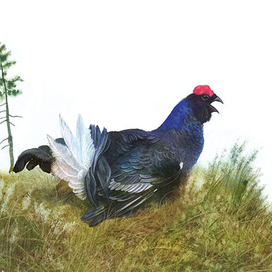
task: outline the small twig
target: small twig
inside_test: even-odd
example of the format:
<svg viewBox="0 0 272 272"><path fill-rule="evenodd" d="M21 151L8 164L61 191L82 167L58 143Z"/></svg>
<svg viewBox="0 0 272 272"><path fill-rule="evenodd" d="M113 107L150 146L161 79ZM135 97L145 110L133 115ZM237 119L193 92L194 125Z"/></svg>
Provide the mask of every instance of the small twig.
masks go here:
<svg viewBox="0 0 272 272"><path fill-rule="evenodd" d="M6 110L2 110L1 112L0 110L0 113L5 112L6 112Z"/></svg>
<svg viewBox="0 0 272 272"><path fill-rule="evenodd" d="M1 103L0 107L7 104L6 103L6 102L2 104Z"/></svg>
<svg viewBox="0 0 272 272"><path fill-rule="evenodd" d="M8 120L6 118L4 121L0 122L0 125Z"/></svg>
<svg viewBox="0 0 272 272"><path fill-rule="evenodd" d="M2 151L4 148L9 146L9 144L5 145L5 146L1 148Z"/></svg>
<svg viewBox="0 0 272 272"><path fill-rule="evenodd" d="M12 122L8 122L12 125L15 126Z"/></svg>
<svg viewBox="0 0 272 272"><path fill-rule="evenodd" d="M9 113L9 117L16 118L23 118L23 116L14 115L10 115Z"/></svg>
<svg viewBox="0 0 272 272"><path fill-rule="evenodd" d="M4 139L0 142L0 146L5 140L8 140L8 137Z"/></svg>

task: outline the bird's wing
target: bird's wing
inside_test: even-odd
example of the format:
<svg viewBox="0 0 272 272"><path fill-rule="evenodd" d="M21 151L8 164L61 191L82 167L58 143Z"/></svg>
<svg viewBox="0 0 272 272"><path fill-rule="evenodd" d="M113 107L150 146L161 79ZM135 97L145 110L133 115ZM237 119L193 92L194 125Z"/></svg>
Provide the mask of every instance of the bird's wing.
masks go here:
<svg viewBox="0 0 272 272"><path fill-rule="evenodd" d="M138 208L142 204L154 196L157 190L178 180L182 171L180 164L171 150L157 143L158 144L152 145L146 144L137 146L118 159L111 167L111 177L107 180L108 184L108 196L111 201L115 201L116 205L113 210L113 213L117 216L123 216Z"/></svg>
<svg viewBox="0 0 272 272"><path fill-rule="evenodd" d="M178 177L181 172L180 164L171 150L157 143L154 145L150 145L146 144L137 146L127 153L119 158L111 167L111 175L108 186L110 199L119 201L123 201L128 199L135 195L140 195L143 193L151 190L155 190L172 182Z"/></svg>
<svg viewBox="0 0 272 272"><path fill-rule="evenodd" d="M118 131L120 132L113 131L109 132L109 135L110 145L105 154L105 156L109 164L111 165L121 157L126 154L132 150L137 146L148 144L150 145L154 144L159 141L159 138L155 134L138 129L127 129L129 130Z"/></svg>
<svg viewBox="0 0 272 272"><path fill-rule="evenodd" d="M142 130L134 129L117 132L109 132L107 145L102 151L92 165L85 178L85 186L88 199L91 205L97 208L88 211L82 218L85 221L91 220L90 226L96 225L107 218L114 216L124 216L136 210L154 196L157 195L156 191L165 186L167 192L170 183L174 184L179 179L182 172L182 164L177 158L175 153L172 148L161 142L160 137L151 132L146 132ZM160 190L158 196L163 198L164 190ZM105 204L101 210L100 200Z"/></svg>
<svg viewBox="0 0 272 272"><path fill-rule="evenodd" d="M159 145L150 145L145 142L145 145L137 145L128 152L124 153L110 167L104 155L100 157L95 167L95 172L90 171L87 177L88 183L93 184L94 180L103 187L103 195L108 199L107 204L107 211L103 210L101 212L99 207L95 210L88 211L82 218L84 220L94 220L90 225L94 225L112 216L124 216L136 210L142 204L146 202L154 196L159 188L166 186L178 180L182 171L180 164L171 150ZM91 193L89 199L94 199ZM110 206L113 201L114 205Z"/></svg>

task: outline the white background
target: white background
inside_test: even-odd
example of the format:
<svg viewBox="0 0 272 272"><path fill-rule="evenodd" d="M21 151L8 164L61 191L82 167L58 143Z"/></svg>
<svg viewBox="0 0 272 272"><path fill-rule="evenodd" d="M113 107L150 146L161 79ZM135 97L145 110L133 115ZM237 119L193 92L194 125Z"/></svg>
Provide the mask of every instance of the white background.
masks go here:
<svg viewBox="0 0 272 272"><path fill-rule="evenodd" d="M234 0L224 1L88 1L5 1L1 0L0 31L0 41L6 44L17 64L10 70L10 74L19 74L25 81L19 85L24 95L10 100L11 114L24 115L23 119L14 120L16 126L13 130L16 159L23 150L47 143L46 134L56 137L60 137L58 116L59 112L73 129L78 113L82 113L86 124L97 124L110 130L119 130L129 128L139 128L151 130L159 126L178 102L192 92L195 85L208 84L225 104L213 104L221 111L219 115L214 113L211 121L205 125L205 147L198 163L206 164L212 160L216 153L233 145L237 139L248 140L248 152L256 148L260 150L256 166L261 167L263 172L262 183L266 185L266 193L272 197L271 153L272 155L271 129L272 27L272 2L268 0L252 1ZM9 169L8 149L0 150L0 169ZM6 138L6 128L3 123L0 127L0 139Z"/></svg>

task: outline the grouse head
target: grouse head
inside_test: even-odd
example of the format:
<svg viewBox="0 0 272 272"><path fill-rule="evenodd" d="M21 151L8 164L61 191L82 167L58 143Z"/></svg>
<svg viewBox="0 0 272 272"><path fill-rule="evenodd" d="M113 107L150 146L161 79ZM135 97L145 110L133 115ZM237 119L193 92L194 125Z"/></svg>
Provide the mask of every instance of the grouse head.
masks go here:
<svg viewBox="0 0 272 272"><path fill-rule="evenodd" d="M194 88L193 93L186 97L185 101L189 104L193 111L193 113L195 117L199 122L204 123L210 120L212 112L216 112L219 113L219 112L215 107L210 104L215 101L219 102L223 103L223 102L220 97L217 96L211 89L208 85L199 85Z"/></svg>

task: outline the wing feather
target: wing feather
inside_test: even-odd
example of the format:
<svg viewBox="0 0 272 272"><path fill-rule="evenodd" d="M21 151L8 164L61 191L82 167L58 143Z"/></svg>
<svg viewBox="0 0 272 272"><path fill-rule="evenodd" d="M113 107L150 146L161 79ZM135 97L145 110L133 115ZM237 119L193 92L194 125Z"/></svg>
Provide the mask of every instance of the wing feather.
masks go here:
<svg viewBox="0 0 272 272"><path fill-rule="evenodd" d="M146 146L142 144L133 148L127 153L120 157L111 167L111 178L108 186L110 199L120 201L126 201L130 198L135 200L135 197L129 197L130 194L135 196L140 194L141 195L148 194L151 190L155 190L160 187L164 186L176 180L178 175L181 174L180 162L174 157L170 150L161 145L151 147L147 144ZM130 206L129 202L126 209ZM146 198L144 196L141 200Z"/></svg>

